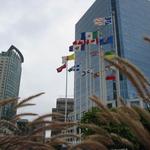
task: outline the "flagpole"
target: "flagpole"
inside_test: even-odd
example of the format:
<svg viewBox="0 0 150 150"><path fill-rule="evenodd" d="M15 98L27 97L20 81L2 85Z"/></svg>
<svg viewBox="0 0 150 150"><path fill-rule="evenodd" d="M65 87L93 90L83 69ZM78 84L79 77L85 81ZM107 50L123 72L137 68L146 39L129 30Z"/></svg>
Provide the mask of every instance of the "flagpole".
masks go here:
<svg viewBox="0 0 150 150"><path fill-rule="evenodd" d="M115 43L114 41L115 45L114 46L117 57L118 55L118 49L117 42L116 27L115 13L116 12L112 11L112 21L113 29L114 39ZM116 101L116 108L119 104L120 90L120 81L119 74L119 70L116 70L116 78L117 76L116 81L116 92L117 96Z"/></svg>
<svg viewBox="0 0 150 150"><path fill-rule="evenodd" d="M86 98L87 104L86 111L88 111L88 78L87 74L88 66L88 44L87 46L86 59L86 71L85 69L86 75L85 73L86 77Z"/></svg>
<svg viewBox="0 0 150 150"><path fill-rule="evenodd" d="M89 83L88 81L89 86L88 95L88 108L89 110L90 106L91 101L89 100L89 96L91 96L91 66L90 53L90 44L92 43L89 43L88 46L88 77L89 81L88 79Z"/></svg>
<svg viewBox="0 0 150 150"><path fill-rule="evenodd" d="M89 90L89 96L92 96L93 87L92 86L92 76L93 70L90 68L92 68L91 63L91 54L90 56L91 49L89 44L89 51L88 55L89 59L89 63L90 73L89 71L90 75L89 78L90 76L89 85L90 89ZM93 101L89 101L90 107L92 106L93 108Z"/></svg>
<svg viewBox="0 0 150 150"><path fill-rule="evenodd" d="M104 65L103 50L102 44L101 46L100 43L100 37L102 36L102 32L98 27L98 33L99 45L98 43L99 46L98 47L100 56L99 61L99 65L100 79L100 98L102 98L102 100L106 100L107 98L106 92L107 94L106 89L106 83L105 78Z"/></svg>
<svg viewBox="0 0 150 150"><path fill-rule="evenodd" d="M80 120L82 116L81 113L81 97L82 93L81 92L82 88L81 79L81 71L82 67L81 66L80 73L80 80L79 78L80 82Z"/></svg>
<svg viewBox="0 0 150 150"><path fill-rule="evenodd" d="M67 101L68 87L68 61L66 61L66 79L65 92L65 123L67 120Z"/></svg>
<svg viewBox="0 0 150 150"><path fill-rule="evenodd" d="M77 121L76 114L77 113L76 110L76 102L77 104L76 99L76 72L74 72L74 121ZM75 126L74 124L74 134L77 134L77 129L76 131L77 127L76 124ZM76 145L77 140L75 137L74 142ZM74 64L75 64L75 63L74 62Z"/></svg>
<svg viewBox="0 0 150 150"><path fill-rule="evenodd" d="M102 59L101 52L100 39L101 34L100 36L101 32L99 26L97 30L98 32L98 41L99 39L98 46L98 50L100 55L99 60L99 73L101 73L101 57ZM101 85L102 81L101 75L99 79L100 89L100 95L99 95L101 99L103 97L102 92L102 83Z"/></svg>

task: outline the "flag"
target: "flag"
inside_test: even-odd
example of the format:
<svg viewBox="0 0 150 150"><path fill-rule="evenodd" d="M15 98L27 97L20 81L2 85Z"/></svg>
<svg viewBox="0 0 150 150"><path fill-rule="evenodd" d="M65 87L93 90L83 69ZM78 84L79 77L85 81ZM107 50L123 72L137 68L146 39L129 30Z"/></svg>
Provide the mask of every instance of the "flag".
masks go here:
<svg viewBox="0 0 150 150"><path fill-rule="evenodd" d="M113 75L109 75L111 76L107 76L106 79L107 80L116 80L116 77Z"/></svg>
<svg viewBox="0 0 150 150"><path fill-rule="evenodd" d="M100 42L99 40L100 44L100 45L111 44L113 44L113 36L108 36L110 37L100 38Z"/></svg>
<svg viewBox="0 0 150 150"><path fill-rule="evenodd" d="M86 40L85 43L88 44L98 44L98 38L96 39L90 40Z"/></svg>
<svg viewBox="0 0 150 150"><path fill-rule="evenodd" d="M81 33L81 40L91 40L99 38L98 37L98 31L93 31L95 32L85 32Z"/></svg>
<svg viewBox="0 0 150 150"><path fill-rule="evenodd" d="M74 47L73 46L69 46L69 52L73 52L74 51Z"/></svg>
<svg viewBox="0 0 150 150"><path fill-rule="evenodd" d="M113 24L112 23L112 17L110 15L109 17L105 17L105 25Z"/></svg>
<svg viewBox="0 0 150 150"><path fill-rule="evenodd" d="M94 78L96 78L100 76L100 74L101 73L97 72L95 73L94 74Z"/></svg>
<svg viewBox="0 0 150 150"><path fill-rule="evenodd" d="M93 73L92 69L87 69L88 70L85 72L90 73L92 74Z"/></svg>
<svg viewBox="0 0 150 150"><path fill-rule="evenodd" d="M84 51L85 49L85 45L73 45L69 47L69 52L78 51Z"/></svg>
<svg viewBox="0 0 150 150"><path fill-rule="evenodd" d="M74 51L84 51L85 49L85 45L73 45L74 49Z"/></svg>
<svg viewBox="0 0 150 150"><path fill-rule="evenodd" d="M67 60L75 60L75 54L74 53L72 54L67 56Z"/></svg>
<svg viewBox="0 0 150 150"><path fill-rule="evenodd" d="M105 52L104 57L108 59L112 59L116 57L116 55L114 51L107 51L109 52Z"/></svg>
<svg viewBox="0 0 150 150"><path fill-rule="evenodd" d="M107 59L111 59L110 60L115 58L117 56L114 54L113 55L109 55L103 56Z"/></svg>
<svg viewBox="0 0 150 150"><path fill-rule="evenodd" d="M75 40L73 43L73 45L81 45L85 44L85 41L83 40Z"/></svg>
<svg viewBox="0 0 150 150"><path fill-rule="evenodd" d="M81 76L85 76L86 75L86 71L82 71Z"/></svg>
<svg viewBox="0 0 150 150"><path fill-rule="evenodd" d="M80 51L81 49L81 45L74 45L74 51Z"/></svg>
<svg viewBox="0 0 150 150"><path fill-rule="evenodd" d="M56 69L58 73L61 72L65 67L66 69L66 64L65 64L60 67Z"/></svg>
<svg viewBox="0 0 150 150"><path fill-rule="evenodd" d="M70 72L73 71L79 71L80 69L80 65L74 65L76 66L73 66L67 70Z"/></svg>
<svg viewBox="0 0 150 150"><path fill-rule="evenodd" d="M67 56L62 56L62 64L65 64L67 61Z"/></svg>
<svg viewBox="0 0 150 150"><path fill-rule="evenodd" d="M86 69L88 70L83 70L81 74L81 76L84 76L89 73L93 74L93 73L92 69Z"/></svg>
<svg viewBox="0 0 150 150"><path fill-rule="evenodd" d="M102 72L95 72L93 76L95 77L93 78L96 78L103 75L104 73L104 71L100 71Z"/></svg>
<svg viewBox="0 0 150 150"><path fill-rule="evenodd" d="M93 56L99 56L99 54L100 52L96 50L97 51L94 51L90 52L90 55Z"/></svg>
<svg viewBox="0 0 150 150"><path fill-rule="evenodd" d="M98 26L100 26L112 24L112 17L111 16L105 17L100 18L102 17L94 19L94 24Z"/></svg>
<svg viewBox="0 0 150 150"><path fill-rule="evenodd" d="M94 19L94 24L100 26L105 25L105 18L98 18Z"/></svg>

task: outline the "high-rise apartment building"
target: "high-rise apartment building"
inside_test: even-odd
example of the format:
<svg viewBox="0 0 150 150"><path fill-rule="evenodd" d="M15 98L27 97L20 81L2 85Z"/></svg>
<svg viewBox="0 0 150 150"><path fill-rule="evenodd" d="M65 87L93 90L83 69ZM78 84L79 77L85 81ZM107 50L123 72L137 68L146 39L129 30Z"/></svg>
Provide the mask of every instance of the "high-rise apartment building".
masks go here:
<svg viewBox="0 0 150 150"><path fill-rule="evenodd" d="M65 121L65 111L68 112L66 114L67 114L66 119L68 122L68 114L72 112L73 112L74 104L74 99L72 98L67 98L67 101L66 98L58 98L56 102L56 108L52 108L52 113L56 113L56 112L61 114L64 115L64 116L59 117L57 116L58 117L53 116L52 119L52 121L66 122ZM61 133L61 130L57 130L59 129L56 130L52 130L51 135L52 136L54 136ZM67 103L67 107L66 107L66 101ZM68 109L65 110L65 107Z"/></svg>
<svg viewBox="0 0 150 150"><path fill-rule="evenodd" d="M0 55L0 100L6 99L9 98L17 98L19 93L20 80L21 76L21 70L22 70L21 66L24 61L23 55L21 53L16 47L12 45L6 52L1 52ZM13 110L14 104L9 104L2 107L0 109L0 118L4 118L8 119L10 118L16 113L14 109Z"/></svg>
<svg viewBox="0 0 150 150"><path fill-rule="evenodd" d="M103 45L102 50L103 48L104 53L108 51L113 50L117 47L117 52L119 56L125 58L129 60L140 68L149 79L150 77L150 68L149 70L150 62L150 46L142 39L146 35L150 35L150 16L147 14L150 14L150 1L146 0L96 0L94 3L76 24L75 35L75 39L81 39L81 33L86 32L100 31L100 36L104 38L107 37L112 36L114 38L116 34L116 43ZM98 45L86 45L84 51L76 52L76 57L75 64L80 66L80 71L75 72L75 89L74 93L75 97L75 116L76 120L79 120L84 112L88 111L94 104L89 100L89 96L94 95L101 97L103 92L107 96L102 98L105 98L107 104L115 106L116 98L116 81L112 80L107 80L102 84L101 76L94 78L92 74L98 72L101 67L101 60L99 56L94 55L94 52L98 49ZM139 104L138 97L135 90L131 84L124 75L119 74L119 85L120 94L127 102L129 101L132 103ZM98 18L108 17L111 16L113 20L113 24L111 25L99 26L99 27L94 24L93 19ZM109 71L104 74L107 75L111 75L113 71ZM103 89L101 86L103 85Z"/></svg>

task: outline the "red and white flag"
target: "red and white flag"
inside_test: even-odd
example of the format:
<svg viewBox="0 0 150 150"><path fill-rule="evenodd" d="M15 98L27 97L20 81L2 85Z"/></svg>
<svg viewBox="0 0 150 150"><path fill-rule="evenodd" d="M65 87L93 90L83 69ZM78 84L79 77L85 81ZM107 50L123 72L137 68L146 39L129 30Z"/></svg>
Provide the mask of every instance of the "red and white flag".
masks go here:
<svg viewBox="0 0 150 150"><path fill-rule="evenodd" d="M81 45L85 44L85 41L83 40L75 40L73 43L73 45Z"/></svg>
<svg viewBox="0 0 150 150"><path fill-rule="evenodd" d="M66 68L66 64L63 65L56 69L58 73L62 71L62 70Z"/></svg>

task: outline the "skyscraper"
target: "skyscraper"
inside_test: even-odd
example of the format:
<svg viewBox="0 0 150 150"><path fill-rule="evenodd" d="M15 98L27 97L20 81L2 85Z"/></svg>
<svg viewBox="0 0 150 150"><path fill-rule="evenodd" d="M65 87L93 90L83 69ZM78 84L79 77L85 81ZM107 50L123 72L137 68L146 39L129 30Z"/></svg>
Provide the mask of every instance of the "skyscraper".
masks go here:
<svg viewBox="0 0 150 150"><path fill-rule="evenodd" d="M150 77L150 72L149 68L150 64L150 54L149 52L150 48L148 44L144 42L143 37L146 35L150 35L150 16L148 15L150 12L150 2L147 0L96 0L94 3L76 24L75 39L81 39L81 33L86 32L90 32L99 31L101 38L113 36L113 44L104 44L102 47L104 53L113 50L117 47L117 54L121 57L125 58L129 60L140 68L149 79ZM75 107L76 118L77 120L81 118L82 114L95 105L89 100L89 96L94 95L101 97L106 100L105 102L110 106L115 106L116 98L116 80L102 80L103 74L101 63L100 57L96 55L95 51L99 49L97 45L86 45L84 51L76 52L76 57L75 64L80 64L81 71L75 72ZM135 90L127 78L119 74L119 86L120 94L127 102L129 101L132 103L139 104L138 97ZM103 18L105 17L112 17L113 21L112 25L96 26L93 21L96 18ZM113 75L113 70L107 71L105 73L106 76ZM100 73L98 77L92 75L96 73ZM114 39L116 34L116 41ZM105 66L107 65L105 62Z"/></svg>
<svg viewBox="0 0 150 150"><path fill-rule="evenodd" d="M19 93L20 80L21 76L21 69L22 71L21 65L24 61L23 55L21 53L16 47L12 45L8 50L7 52L1 52L0 55L0 100L1 100L9 98L17 98ZM13 109L14 105L14 104L9 104L5 106L0 108L0 118L5 118L9 119L10 118L15 114L15 110Z"/></svg>

